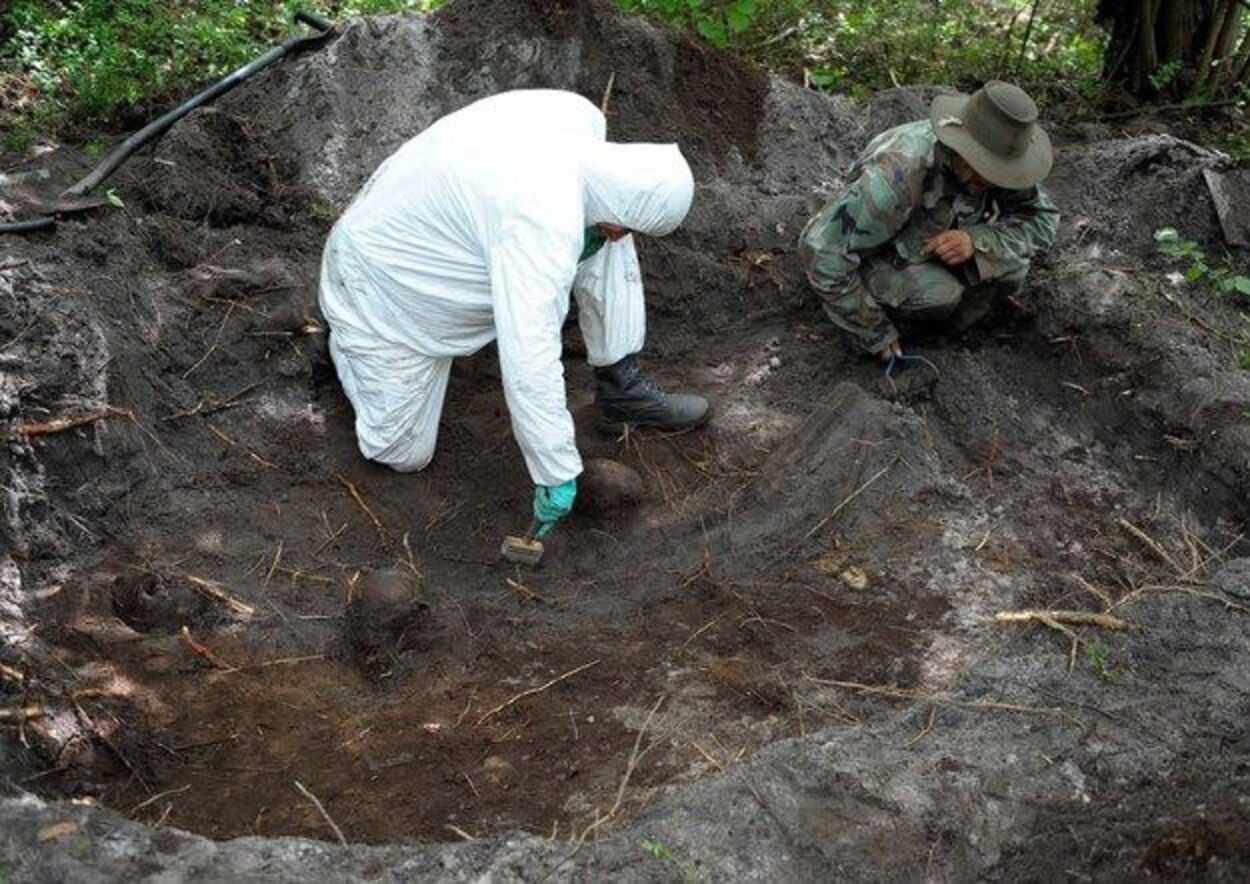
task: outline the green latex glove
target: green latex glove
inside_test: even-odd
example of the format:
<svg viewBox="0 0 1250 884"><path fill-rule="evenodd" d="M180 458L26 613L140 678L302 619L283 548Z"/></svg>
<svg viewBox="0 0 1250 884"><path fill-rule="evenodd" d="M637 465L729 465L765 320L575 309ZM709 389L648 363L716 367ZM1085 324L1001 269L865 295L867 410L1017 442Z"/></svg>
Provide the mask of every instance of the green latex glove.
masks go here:
<svg viewBox="0 0 1250 884"><path fill-rule="evenodd" d="M594 255L606 244L607 240L603 233L602 234L596 226L592 225L584 228L584 245L583 250L578 259L579 263L588 259Z"/></svg>
<svg viewBox="0 0 1250 884"><path fill-rule="evenodd" d="M534 536L540 539L550 533L556 523L568 515L571 511L576 497L577 487L576 480L572 479L558 486L536 486L533 504L534 519L539 523L539 527Z"/></svg>

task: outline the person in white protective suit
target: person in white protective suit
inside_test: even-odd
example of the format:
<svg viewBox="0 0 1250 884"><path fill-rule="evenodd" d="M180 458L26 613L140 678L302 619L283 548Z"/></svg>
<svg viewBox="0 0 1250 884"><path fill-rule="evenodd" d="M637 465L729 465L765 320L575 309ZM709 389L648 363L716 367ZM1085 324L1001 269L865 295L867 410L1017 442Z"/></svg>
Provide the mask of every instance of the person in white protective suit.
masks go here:
<svg viewBox="0 0 1250 884"><path fill-rule="evenodd" d="M342 387L355 409L358 444L363 456L401 471L421 470L432 458L452 361L496 340L505 395L517 441L536 487L533 510L542 535L571 510L582 465L565 399L560 335L573 291L590 364L594 367L601 429L614 433L627 426L692 427L708 419L708 401L694 394L666 393L640 373L634 357L646 337L643 287L632 232L660 236L672 232L687 215L693 196L693 173L676 145L607 143L605 117L592 103L571 92L535 90L510 92L483 99L445 117L402 146L378 168L331 231L324 251L319 297L330 330L329 347Z"/></svg>

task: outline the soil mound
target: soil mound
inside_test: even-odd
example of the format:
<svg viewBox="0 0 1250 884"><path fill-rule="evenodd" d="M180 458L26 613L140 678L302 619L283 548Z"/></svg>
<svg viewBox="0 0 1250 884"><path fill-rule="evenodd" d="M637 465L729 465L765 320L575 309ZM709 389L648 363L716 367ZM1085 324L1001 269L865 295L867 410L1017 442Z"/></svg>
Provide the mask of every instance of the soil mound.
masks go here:
<svg viewBox="0 0 1250 884"><path fill-rule="evenodd" d="M881 367L857 358L823 318L803 284L793 244L814 203L838 187L857 150L880 128L923 116L931 91L897 90L859 104L770 78L667 28L618 14L609 3L457 0L432 17L355 20L325 50L284 63L184 121L115 180L128 209L61 225L56 235L0 239L0 465L5 493L0 574L0 721L4 725L0 863L51 877L225 876L591 878L606 877L917 878L939 867L952 877L1051 876L1056 845L1072 838L1083 873L1127 877L1143 868L1233 878L1245 872L1249 614L1239 594L1250 494L1250 376L1232 360L1245 323L1194 288L1169 282L1149 240L1156 223L1213 245L1218 234L1200 170L1224 159L1165 136L1065 145L1050 184L1065 215L1059 250L1034 268L1026 291L969 334L918 339L937 376L923 400L882 396ZM714 398L716 419L698 433L603 438L593 431L592 372L579 358L565 364L581 451L634 472L613 492L637 505L572 519L549 539L542 568L526 571L498 561L500 538L526 529L531 485L511 439L495 356L488 350L454 367L435 461L421 474L399 475L361 461L313 305L321 246L336 214L383 157L440 116L484 95L521 86L573 89L599 103L610 82L609 137L678 141L697 170L695 210L674 236L640 244L649 302L648 370ZM1135 628L1108 633L1051 616L1074 610L1123 618ZM372 680L352 663L356 635L386 650ZM406 578L362 594L363 575L417 573L425 578L423 601ZM1042 611L1021 628L1001 624L997 612ZM331 837L328 815L354 847L306 841Z"/></svg>

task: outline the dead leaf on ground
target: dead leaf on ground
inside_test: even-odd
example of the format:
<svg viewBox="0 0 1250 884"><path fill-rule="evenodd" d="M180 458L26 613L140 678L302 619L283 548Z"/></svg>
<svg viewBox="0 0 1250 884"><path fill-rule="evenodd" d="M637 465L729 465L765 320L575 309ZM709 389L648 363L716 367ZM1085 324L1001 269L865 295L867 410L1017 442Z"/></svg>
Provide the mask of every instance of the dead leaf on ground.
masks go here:
<svg viewBox="0 0 1250 884"><path fill-rule="evenodd" d="M846 560L846 554L839 552L829 552L810 562L811 567L823 574L832 576L839 574Z"/></svg>
<svg viewBox="0 0 1250 884"><path fill-rule="evenodd" d="M82 822L75 820L66 820L50 824L40 829L37 835L37 840L42 843L59 840L75 833L81 828Z"/></svg>
<svg viewBox="0 0 1250 884"><path fill-rule="evenodd" d="M841 572L840 577L844 584L850 589L857 591L862 591L868 588L870 581L869 576L865 570L857 566L849 566Z"/></svg>

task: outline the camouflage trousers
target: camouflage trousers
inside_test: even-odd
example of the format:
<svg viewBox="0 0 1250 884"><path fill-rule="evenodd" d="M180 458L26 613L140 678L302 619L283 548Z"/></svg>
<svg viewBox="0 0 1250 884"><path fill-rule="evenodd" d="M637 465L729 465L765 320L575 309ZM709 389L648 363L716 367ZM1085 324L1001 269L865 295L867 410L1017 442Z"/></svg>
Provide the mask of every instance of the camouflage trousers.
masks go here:
<svg viewBox="0 0 1250 884"><path fill-rule="evenodd" d="M934 261L910 264L892 253L863 257L859 271L863 287L889 319L897 323L943 323L962 330L982 319L989 311L996 299L1016 293L1021 288L1028 271L1027 263L1018 269L988 281L980 281L973 261L951 269ZM861 286L855 285L848 290L823 294L822 300L825 311L836 324L854 333L862 333L863 326L846 321L864 308L860 296ZM875 342L865 342L871 347Z"/></svg>

